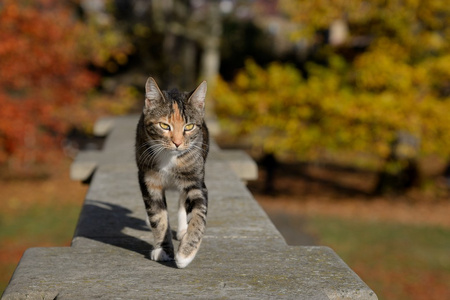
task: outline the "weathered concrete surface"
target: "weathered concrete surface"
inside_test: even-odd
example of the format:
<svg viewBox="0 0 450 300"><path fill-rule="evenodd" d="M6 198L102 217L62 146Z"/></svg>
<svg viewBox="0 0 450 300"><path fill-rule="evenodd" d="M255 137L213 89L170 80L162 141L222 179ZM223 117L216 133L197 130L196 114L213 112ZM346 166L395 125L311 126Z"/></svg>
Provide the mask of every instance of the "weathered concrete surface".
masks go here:
<svg viewBox="0 0 450 300"><path fill-rule="evenodd" d="M256 180L258 176L258 172L256 164L246 152L239 150L222 150L218 152L221 160L228 162L229 167L239 176L241 180L245 181Z"/></svg>
<svg viewBox="0 0 450 300"><path fill-rule="evenodd" d="M146 299L150 298L159 299L217 299L221 298L258 299L272 298L285 299L375 299L375 295L363 288L355 274L344 265L331 249L323 247L287 247L264 245L245 240L234 239L210 239L206 238L199 254L190 266L184 270L176 269L175 264L151 262L145 255L117 247L108 246L93 250L86 248L34 248L27 250L17 270L21 277L15 276L8 287L11 291L6 295L6 299L24 299L24 290L33 300L45 295L59 299Z"/></svg>
<svg viewBox="0 0 450 300"><path fill-rule="evenodd" d="M207 231L199 252L193 262L185 269L177 269L173 263L160 263L149 260L148 256L152 241L151 234L145 223L145 213L138 185L133 153L134 129L137 117L124 117L114 120L114 126L105 143L104 149L93 156L96 170L90 185L71 247L59 248L32 248L26 251L2 299L147 299L151 298L178 299L216 299L221 298L244 299L265 299L269 298L300 299L378 299L370 289L331 249L324 247L288 247L280 234L226 161L226 154L222 154L217 146L213 144L206 170L206 182L209 192L209 205ZM172 229L176 229L175 214L178 194L169 190L167 194Z"/></svg>

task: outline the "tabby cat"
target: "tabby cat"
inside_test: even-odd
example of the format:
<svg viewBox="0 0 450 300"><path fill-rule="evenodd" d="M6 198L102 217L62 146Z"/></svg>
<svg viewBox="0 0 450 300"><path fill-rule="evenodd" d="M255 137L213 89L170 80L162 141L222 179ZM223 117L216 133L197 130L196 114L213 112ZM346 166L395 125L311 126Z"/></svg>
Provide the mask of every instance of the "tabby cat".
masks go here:
<svg viewBox="0 0 450 300"><path fill-rule="evenodd" d="M161 91L153 78L149 77L145 85L146 93L145 105L137 126L136 141L136 160L138 168L138 178L148 218L148 222L154 237L154 248L149 255L151 259L157 261L164 261L175 260L177 268L184 268L193 260L200 246L205 231L208 200L208 192L204 182L205 172L205 163L209 148L209 139L208 130L204 121L204 107L207 85L204 80L193 92L180 92L176 89L168 91ZM165 190L171 187L176 187L180 192L178 208L178 224L176 237L180 242L178 250L174 253L172 238L168 217Z"/></svg>

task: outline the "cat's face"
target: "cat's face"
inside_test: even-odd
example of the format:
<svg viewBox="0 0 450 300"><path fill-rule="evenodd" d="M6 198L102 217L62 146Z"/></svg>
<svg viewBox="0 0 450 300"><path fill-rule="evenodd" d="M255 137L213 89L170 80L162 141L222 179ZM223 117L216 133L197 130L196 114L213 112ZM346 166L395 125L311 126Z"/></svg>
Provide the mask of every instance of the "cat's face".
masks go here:
<svg viewBox="0 0 450 300"><path fill-rule="evenodd" d="M148 143L156 151L168 150L175 152L182 152L190 149L193 147L200 147L195 143L201 138L204 110L204 101L206 93L206 82L202 82L197 89L190 93L179 92L175 90L168 92L160 90L153 78L148 78L146 86L146 98L144 110L146 131Z"/></svg>

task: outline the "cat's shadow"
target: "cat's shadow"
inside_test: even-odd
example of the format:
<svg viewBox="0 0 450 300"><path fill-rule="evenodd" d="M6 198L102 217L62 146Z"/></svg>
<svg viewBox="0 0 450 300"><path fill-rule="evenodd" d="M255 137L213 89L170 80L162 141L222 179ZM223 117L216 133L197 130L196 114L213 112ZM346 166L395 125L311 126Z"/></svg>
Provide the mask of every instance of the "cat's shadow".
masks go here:
<svg viewBox="0 0 450 300"><path fill-rule="evenodd" d="M136 231L143 231L137 235L148 236L149 240L152 234L145 221L140 218L133 216L133 211L120 205L94 200L87 199L83 207L77 227L74 240L78 237L82 237L105 244L110 245L138 253L150 260L150 253L153 248L151 244L144 240L130 234L132 233L136 235ZM169 267L177 268L174 261L158 262L163 265ZM176 232L172 230L172 236L176 237ZM73 246L77 246L76 242Z"/></svg>

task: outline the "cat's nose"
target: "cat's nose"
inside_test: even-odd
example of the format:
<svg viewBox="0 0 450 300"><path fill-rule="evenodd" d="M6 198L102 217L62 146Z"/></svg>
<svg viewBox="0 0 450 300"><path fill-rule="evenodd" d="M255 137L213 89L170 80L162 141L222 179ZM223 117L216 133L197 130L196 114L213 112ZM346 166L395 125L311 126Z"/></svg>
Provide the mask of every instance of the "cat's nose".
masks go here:
<svg viewBox="0 0 450 300"><path fill-rule="evenodd" d="M181 142L172 141L173 143L176 147L177 149L181 144Z"/></svg>

